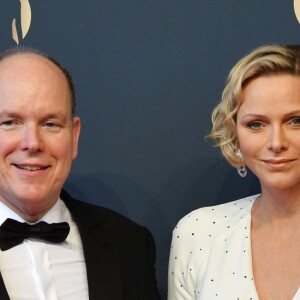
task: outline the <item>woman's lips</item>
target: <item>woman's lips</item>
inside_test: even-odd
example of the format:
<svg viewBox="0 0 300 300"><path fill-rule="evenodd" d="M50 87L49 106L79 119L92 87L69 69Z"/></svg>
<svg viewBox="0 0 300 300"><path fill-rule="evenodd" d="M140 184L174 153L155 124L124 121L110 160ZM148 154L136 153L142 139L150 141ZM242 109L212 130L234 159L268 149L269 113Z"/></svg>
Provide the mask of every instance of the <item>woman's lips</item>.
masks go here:
<svg viewBox="0 0 300 300"><path fill-rule="evenodd" d="M273 169L278 169L278 170L286 168L290 166L295 160L293 159L280 159L274 160L276 159L272 159L268 160L263 160L263 161L265 164Z"/></svg>

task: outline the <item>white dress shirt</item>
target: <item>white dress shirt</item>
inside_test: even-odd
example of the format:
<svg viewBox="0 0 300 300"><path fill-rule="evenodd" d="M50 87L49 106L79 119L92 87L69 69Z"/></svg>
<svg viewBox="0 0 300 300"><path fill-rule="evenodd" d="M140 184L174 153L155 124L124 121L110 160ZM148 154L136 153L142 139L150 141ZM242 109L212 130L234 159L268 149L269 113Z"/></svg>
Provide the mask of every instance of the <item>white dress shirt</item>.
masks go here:
<svg viewBox="0 0 300 300"><path fill-rule="evenodd" d="M88 299L88 287L85 262L83 252L81 239L76 225L63 201L59 199L53 208L44 216L38 221L44 221L49 223L68 222L70 226L70 232L65 242L58 244L54 244L35 239L27 239L19 245L5 251L0 251L0 270L10 299L15 300L58 300L84 300ZM21 222L26 222L22 218L10 209L0 202L0 225L8 218L11 218Z"/></svg>
<svg viewBox="0 0 300 300"><path fill-rule="evenodd" d="M251 209L258 195L254 195L240 200L216 206L201 208L192 212L183 218L174 229L170 255L169 268L169 289L168 300L188 300L203 299L216 300L220 299L225 300L231 300L235 299L244 300L259 300L254 281L252 266L251 239ZM294 296L292 300L300 300L300 288Z"/></svg>

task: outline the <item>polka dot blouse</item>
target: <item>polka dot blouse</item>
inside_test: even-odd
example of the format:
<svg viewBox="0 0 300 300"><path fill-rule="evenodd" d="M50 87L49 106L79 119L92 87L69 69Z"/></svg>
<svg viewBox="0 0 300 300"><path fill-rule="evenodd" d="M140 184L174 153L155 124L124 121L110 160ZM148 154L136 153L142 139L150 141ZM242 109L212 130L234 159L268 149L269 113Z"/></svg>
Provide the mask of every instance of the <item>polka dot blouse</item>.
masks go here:
<svg viewBox="0 0 300 300"><path fill-rule="evenodd" d="M253 278L250 231L251 217L251 209L254 202L258 195L254 195L240 200L220 205L198 209L183 218L174 229L169 261L169 279L168 300L187 300L192 299L211 300L215 299L230 300L240 299L241 300L259 300ZM298 292L295 296L293 300L300 300L300 288Z"/></svg>

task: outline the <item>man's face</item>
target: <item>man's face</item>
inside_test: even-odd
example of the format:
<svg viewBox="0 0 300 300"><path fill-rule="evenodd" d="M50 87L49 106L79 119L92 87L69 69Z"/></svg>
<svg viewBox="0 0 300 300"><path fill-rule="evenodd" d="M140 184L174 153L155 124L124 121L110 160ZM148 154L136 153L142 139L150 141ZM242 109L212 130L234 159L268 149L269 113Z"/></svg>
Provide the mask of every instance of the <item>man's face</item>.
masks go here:
<svg viewBox="0 0 300 300"><path fill-rule="evenodd" d="M69 173L72 161L77 155L78 141L80 129L80 118L72 118L70 96L67 82L62 72L53 63L42 57L32 54L19 54L0 61L0 200L24 218L30 221L37 220L53 206L58 198L62 187Z"/></svg>

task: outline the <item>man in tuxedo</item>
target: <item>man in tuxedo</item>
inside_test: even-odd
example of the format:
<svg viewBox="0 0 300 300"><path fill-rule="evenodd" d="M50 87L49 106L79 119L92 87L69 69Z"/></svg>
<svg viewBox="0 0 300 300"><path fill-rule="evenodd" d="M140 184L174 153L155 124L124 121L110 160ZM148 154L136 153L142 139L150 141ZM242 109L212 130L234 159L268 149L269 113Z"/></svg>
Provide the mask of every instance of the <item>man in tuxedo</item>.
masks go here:
<svg viewBox="0 0 300 300"><path fill-rule="evenodd" d="M41 299L54 300L59 299L82 300L89 299L100 300L151 300L160 299L155 278L155 247L153 239L148 230L113 211L76 200L62 189L71 168L72 160L76 158L80 131L80 119L75 114L74 89L70 75L58 62L44 54L25 48L17 48L0 55L0 240L0 299Z"/></svg>

